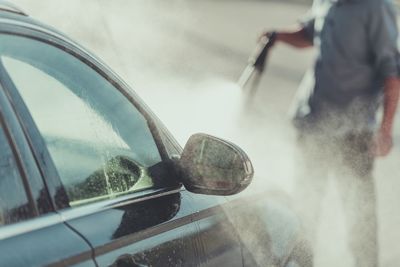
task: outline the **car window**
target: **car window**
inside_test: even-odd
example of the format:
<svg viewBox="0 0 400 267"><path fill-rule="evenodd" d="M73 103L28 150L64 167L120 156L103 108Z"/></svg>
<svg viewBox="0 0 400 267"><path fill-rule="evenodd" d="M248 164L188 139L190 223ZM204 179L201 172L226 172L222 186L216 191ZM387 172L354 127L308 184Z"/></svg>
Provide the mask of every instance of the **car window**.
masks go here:
<svg viewBox="0 0 400 267"><path fill-rule="evenodd" d="M90 202L116 197L120 195L154 187L154 182L149 170L162 161L147 121L129 100L106 79L87 65L67 52L42 42L22 37L5 35L0 36L1 60L6 70L19 91L44 139L69 198L71 206L79 205Z"/></svg>
<svg viewBox="0 0 400 267"><path fill-rule="evenodd" d="M32 217L32 213L23 183L22 178L19 172L14 155L7 139L2 125L0 123L0 225L10 224L27 219Z"/></svg>

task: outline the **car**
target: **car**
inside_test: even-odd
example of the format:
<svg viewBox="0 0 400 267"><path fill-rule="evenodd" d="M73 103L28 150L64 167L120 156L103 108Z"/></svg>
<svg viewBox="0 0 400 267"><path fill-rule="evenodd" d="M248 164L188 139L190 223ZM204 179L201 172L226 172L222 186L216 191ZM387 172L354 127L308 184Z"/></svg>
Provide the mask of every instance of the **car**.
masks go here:
<svg viewBox="0 0 400 267"><path fill-rule="evenodd" d="M279 193L264 193L249 195L241 193L251 182L254 172L252 164L245 152L233 143L202 133L192 135L183 149L135 92L95 56L58 31L31 18L18 8L7 2L0 2L0 266L258 266L310 266L312 255L302 234L300 221L290 207L289 201Z"/></svg>

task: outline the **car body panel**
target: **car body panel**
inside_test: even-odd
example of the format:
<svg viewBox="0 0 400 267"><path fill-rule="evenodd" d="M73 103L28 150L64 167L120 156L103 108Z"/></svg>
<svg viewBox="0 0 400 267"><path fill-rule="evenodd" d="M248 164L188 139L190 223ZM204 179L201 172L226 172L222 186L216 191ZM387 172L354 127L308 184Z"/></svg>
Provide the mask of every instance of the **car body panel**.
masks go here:
<svg viewBox="0 0 400 267"><path fill-rule="evenodd" d="M199 252L196 245L197 229L192 220L192 208L186 198L186 194L179 191L168 191L163 195L158 194L153 197L142 198L135 202L129 200L114 206L105 207L88 215L84 215L73 219L69 219L68 211L62 213L68 224L83 235L93 245L96 260L100 266L126 266L123 264L143 266L194 266L198 264L192 261L197 258Z"/></svg>
<svg viewBox="0 0 400 267"><path fill-rule="evenodd" d="M92 256L92 252L90 247L79 235L64 224L59 214L49 214L37 219L8 226L2 227L0 231L0 256L2 266L73 266L86 266L88 267L95 266ZM12 233L12 235L5 238L1 238L3 232Z"/></svg>
<svg viewBox="0 0 400 267"><path fill-rule="evenodd" d="M202 253L203 253L199 259L202 266L242 266L242 246L240 237L235 226L232 222L226 209L228 209L226 197L220 196L216 196L196 194L190 194L193 204L193 219L197 222L199 240L201 241L202 249Z"/></svg>

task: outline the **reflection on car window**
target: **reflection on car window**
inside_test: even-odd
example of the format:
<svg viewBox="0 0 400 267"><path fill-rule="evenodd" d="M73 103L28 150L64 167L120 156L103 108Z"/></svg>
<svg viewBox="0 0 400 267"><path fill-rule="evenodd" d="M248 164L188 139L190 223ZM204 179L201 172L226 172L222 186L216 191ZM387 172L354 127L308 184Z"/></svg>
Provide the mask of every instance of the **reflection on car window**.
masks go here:
<svg viewBox="0 0 400 267"><path fill-rule="evenodd" d="M0 125L0 225L9 224L24 220L30 218L32 214L20 174L17 167L13 153L10 147L1 124Z"/></svg>
<svg viewBox="0 0 400 267"><path fill-rule="evenodd" d="M129 192L146 189L153 186L153 181L149 174L149 168L160 162L161 158L156 145L145 118L112 84L92 69L68 53L46 44L25 38L12 36L0 36L1 58L4 66L18 89L42 135L69 196L71 205L79 205L85 203L114 197Z"/></svg>

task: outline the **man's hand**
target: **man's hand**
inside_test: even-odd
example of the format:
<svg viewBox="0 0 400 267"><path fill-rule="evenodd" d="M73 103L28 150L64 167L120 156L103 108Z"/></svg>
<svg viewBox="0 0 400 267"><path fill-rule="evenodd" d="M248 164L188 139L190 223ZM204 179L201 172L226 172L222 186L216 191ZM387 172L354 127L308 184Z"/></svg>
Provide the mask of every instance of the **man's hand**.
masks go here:
<svg viewBox="0 0 400 267"><path fill-rule="evenodd" d="M393 143L392 134L384 130L380 130L375 136L373 142L372 152L375 157L383 157L387 156L390 152L393 146Z"/></svg>
<svg viewBox="0 0 400 267"><path fill-rule="evenodd" d="M263 40L266 40L270 38L275 35L276 35L276 40L277 38L278 32L272 30L270 31L266 31L262 32L258 38L258 40L259 42Z"/></svg>

